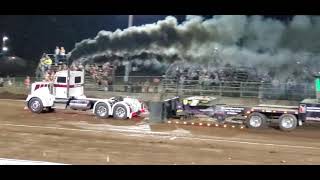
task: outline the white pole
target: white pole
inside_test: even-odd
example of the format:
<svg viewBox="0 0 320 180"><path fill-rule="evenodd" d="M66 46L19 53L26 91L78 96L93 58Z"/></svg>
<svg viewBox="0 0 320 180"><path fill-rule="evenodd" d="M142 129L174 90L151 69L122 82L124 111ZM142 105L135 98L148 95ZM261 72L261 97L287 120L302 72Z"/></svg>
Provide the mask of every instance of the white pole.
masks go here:
<svg viewBox="0 0 320 180"><path fill-rule="evenodd" d="M66 57L67 59L66 58L67 62L67 97L69 100L70 92L70 86L69 88L70 84L70 70L69 61L69 57Z"/></svg>
<svg viewBox="0 0 320 180"><path fill-rule="evenodd" d="M127 83L128 81L129 74L131 70L131 63L129 59L128 60L128 61L125 65L125 71L124 82ZM128 20L128 28L132 26L133 24L133 15L129 15Z"/></svg>
<svg viewBox="0 0 320 180"><path fill-rule="evenodd" d="M129 27L131 27L133 24L133 15L129 15L128 26Z"/></svg>

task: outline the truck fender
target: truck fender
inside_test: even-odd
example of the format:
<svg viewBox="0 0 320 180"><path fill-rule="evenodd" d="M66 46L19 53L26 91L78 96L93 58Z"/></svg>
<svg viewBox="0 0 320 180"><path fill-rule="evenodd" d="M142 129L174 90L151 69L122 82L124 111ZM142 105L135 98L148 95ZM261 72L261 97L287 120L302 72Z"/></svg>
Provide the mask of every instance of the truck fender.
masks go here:
<svg viewBox="0 0 320 180"><path fill-rule="evenodd" d="M54 97L44 96L37 96L29 95L27 98L26 103L27 103L33 98L38 98L42 101L43 107L52 107L54 103Z"/></svg>
<svg viewBox="0 0 320 180"><path fill-rule="evenodd" d="M120 102L118 102L113 105L112 108L111 112L113 113L114 109L115 106L119 104L124 105L126 108L127 112L127 116L129 119L132 118L131 110L128 104L122 101Z"/></svg>
<svg viewBox="0 0 320 180"><path fill-rule="evenodd" d="M109 111L109 115L112 115L113 110L112 109L110 104L108 100L100 100L96 102L93 107L93 112L95 112L96 105L99 103L103 103L107 104Z"/></svg>
<svg viewBox="0 0 320 180"><path fill-rule="evenodd" d="M39 89L38 89L33 93L27 97L26 102L28 103L32 98L36 98L35 97L40 99L41 100L44 107L52 107L54 103L55 98L54 96L50 94L49 90L46 88L41 88Z"/></svg>

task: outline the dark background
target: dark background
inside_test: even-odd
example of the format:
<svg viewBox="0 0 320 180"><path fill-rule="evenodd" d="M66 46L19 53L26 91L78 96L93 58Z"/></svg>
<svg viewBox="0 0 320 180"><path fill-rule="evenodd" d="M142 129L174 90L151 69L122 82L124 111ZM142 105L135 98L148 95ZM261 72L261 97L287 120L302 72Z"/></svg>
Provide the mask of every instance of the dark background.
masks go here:
<svg viewBox="0 0 320 180"><path fill-rule="evenodd" d="M9 50L8 55L20 57L26 61L28 65L28 70L35 68L36 64L38 63L42 53L53 53L56 46L64 46L67 52L73 49L76 42L79 42L84 39L90 38L94 38L100 30L114 31L117 29L125 29L128 25L128 15L0 15L0 32L2 36L5 35L9 37L9 41L7 43ZM153 23L164 18L169 15L134 15L133 24L135 26L139 26L144 24ZM274 15L270 16L265 16L285 20L290 20L292 16L284 15ZM185 15L174 15L178 20L179 23L185 20ZM211 18L213 15L204 15L205 18Z"/></svg>

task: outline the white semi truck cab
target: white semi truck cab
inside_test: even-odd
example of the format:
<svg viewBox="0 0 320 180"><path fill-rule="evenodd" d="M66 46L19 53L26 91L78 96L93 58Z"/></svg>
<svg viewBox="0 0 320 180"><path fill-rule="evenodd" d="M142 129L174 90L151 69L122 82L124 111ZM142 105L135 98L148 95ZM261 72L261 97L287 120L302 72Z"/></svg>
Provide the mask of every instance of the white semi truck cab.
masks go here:
<svg viewBox="0 0 320 180"><path fill-rule="evenodd" d="M87 98L84 94L84 71L60 71L55 74L55 79L51 82L36 82L32 84L31 88L31 92L28 96L26 100L26 104L30 111L36 113L40 113L44 111L53 111L57 106L55 105L61 104L67 109L68 107L73 110L81 110L83 111L92 110L95 115L102 118L106 118L112 116L118 119L126 119L131 118L138 115L142 112L144 112L144 105L138 100L134 98L124 97L115 97L107 99Z"/></svg>

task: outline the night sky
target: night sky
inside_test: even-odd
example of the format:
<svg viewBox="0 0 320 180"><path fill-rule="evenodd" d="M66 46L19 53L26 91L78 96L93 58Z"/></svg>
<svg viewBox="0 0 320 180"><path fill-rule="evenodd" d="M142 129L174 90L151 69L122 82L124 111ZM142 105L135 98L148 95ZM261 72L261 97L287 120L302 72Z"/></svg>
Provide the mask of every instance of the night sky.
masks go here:
<svg viewBox="0 0 320 180"><path fill-rule="evenodd" d="M118 28L123 29L128 26L128 15L50 15L28 15L24 16L20 15L2 15L0 18L0 33L6 35L11 39L8 43L10 50L10 54L18 56L28 60L29 61L37 62L42 53L45 52L52 53L56 46L63 46L68 51L74 48L75 43L87 38L93 38L101 30L115 31ZM132 24L138 26L143 24L156 22L158 20L163 19L168 15L136 15ZM180 22L186 18L183 14L179 16L176 16Z"/></svg>
<svg viewBox="0 0 320 180"><path fill-rule="evenodd" d="M128 15L0 15L0 32L2 35L6 35L11 39L8 43L10 50L10 55L18 56L25 59L29 62L37 63L43 52L52 53L56 46L63 46L68 51L74 48L75 43L87 38L93 38L101 30L115 31L117 28L124 29L128 26ZM137 26L148 23L153 23L160 19L164 19L167 15L135 15L134 18L133 25ZM176 17L180 23L185 19L185 15L176 15ZM274 18L286 20L292 16L273 16ZM207 18L213 17L211 16L204 16Z"/></svg>

